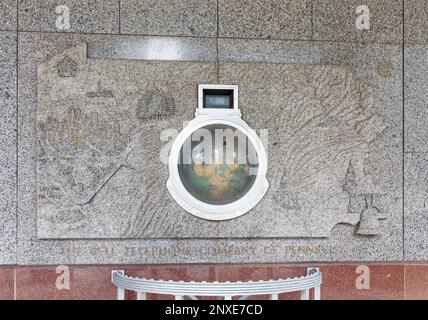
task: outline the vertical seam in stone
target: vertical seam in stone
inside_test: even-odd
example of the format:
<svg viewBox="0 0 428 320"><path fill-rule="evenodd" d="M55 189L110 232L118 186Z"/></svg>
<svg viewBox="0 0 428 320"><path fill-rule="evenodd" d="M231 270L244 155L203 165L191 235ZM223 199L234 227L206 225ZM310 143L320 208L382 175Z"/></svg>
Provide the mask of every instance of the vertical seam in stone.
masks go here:
<svg viewBox="0 0 428 320"><path fill-rule="evenodd" d="M311 37L311 41L314 41L314 12L314 1L316 0L313 0L310 2L311 6Z"/></svg>
<svg viewBox="0 0 428 320"><path fill-rule="evenodd" d="M118 0L118 22L119 34L121 34L121 0Z"/></svg>
<svg viewBox="0 0 428 320"><path fill-rule="evenodd" d="M15 223L15 240L14 265L18 264L18 227L18 213L19 203L18 192L19 188L18 183L19 183L18 176L18 172L19 168L18 161L19 161L18 154L19 145L18 143L19 129L18 124L19 126L18 114L19 110L18 105L18 83L19 61L19 0L16 0L16 43L15 70L16 74L15 85L15 118L16 116L15 123L15 170ZM16 268L14 274L14 296L15 294L15 287L16 285L15 276Z"/></svg>
<svg viewBox="0 0 428 320"><path fill-rule="evenodd" d="M219 0L217 0L216 3L216 30L217 40L219 36Z"/></svg>
<svg viewBox="0 0 428 320"><path fill-rule="evenodd" d="M219 47L218 49L219 41L219 0L217 0L216 3L216 36L216 69L217 83L219 83Z"/></svg>
<svg viewBox="0 0 428 320"><path fill-rule="evenodd" d="M402 261L405 261L405 0L402 0Z"/></svg>

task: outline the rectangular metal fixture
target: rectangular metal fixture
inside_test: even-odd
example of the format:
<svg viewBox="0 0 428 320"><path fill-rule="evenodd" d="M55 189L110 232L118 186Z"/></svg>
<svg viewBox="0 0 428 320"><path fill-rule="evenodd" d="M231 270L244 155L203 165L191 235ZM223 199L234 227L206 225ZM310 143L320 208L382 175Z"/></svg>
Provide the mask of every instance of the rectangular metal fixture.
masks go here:
<svg viewBox="0 0 428 320"><path fill-rule="evenodd" d="M199 101L198 102L198 108L201 112L201 109L221 109L238 110L238 86L234 85L199 85L198 88Z"/></svg>

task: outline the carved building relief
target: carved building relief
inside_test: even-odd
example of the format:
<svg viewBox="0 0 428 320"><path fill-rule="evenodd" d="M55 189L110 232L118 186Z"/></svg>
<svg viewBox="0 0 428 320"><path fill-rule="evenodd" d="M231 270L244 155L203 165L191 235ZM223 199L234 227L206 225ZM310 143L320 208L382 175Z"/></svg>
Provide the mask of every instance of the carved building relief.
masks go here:
<svg viewBox="0 0 428 320"><path fill-rule="evenodd" d="M192 119L197 103L197 83L217 83L216 64L208 62L173 62L89 59L85 43L68 49L40 65L38 71L38 238L261 238L265 237L286 238L328 238L335 225L343 223L354 225L358 236L382 235L382 222L388 215L378 204L378 199L389 196L383 187L373 183L371 174L366 169L369 145L381 136L388 125L385 120L371 112L373 101L370 90L366 83L355 80L346 66L310 66L266 64L220 63L219 82L239 85L241 107L244 119L255 129L269 129L268 178L271 186L261 203L244 216L230 221L214 222L195 217L182 210L169 195L165 186L168 174L167 165L161 162L160 153L165 144L160 138L164 129L182 130L183 123Z"/></svg>

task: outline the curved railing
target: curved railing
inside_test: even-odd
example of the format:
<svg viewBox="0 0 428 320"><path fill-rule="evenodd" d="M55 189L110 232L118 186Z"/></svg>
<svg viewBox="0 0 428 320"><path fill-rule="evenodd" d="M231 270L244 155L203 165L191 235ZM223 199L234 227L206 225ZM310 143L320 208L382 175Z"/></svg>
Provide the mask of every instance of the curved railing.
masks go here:
<svg viewBox="0 0 428 320"><path fill-rule="evenodd" d="M145 301L147 293L173 295L177 300L181 300L185 295L195 300L197 296L208 296L223 297L227 300L233 299L231 297L240 296L243 300L250 296L268 294L272 300L277 300L280 293L301 292L301 300L308 300L310 296L310 289L314 288L314 300L320 300L320 286L322 282L322 274L318 268L308 268L305 276L284 279L263 281L233 282L193 282L156 280L150 279L138 278L125 275L124 270L116 270L112 271L112 282L118 289L118 299L123 301L125 289L137 292L137 298Z"/></svg>

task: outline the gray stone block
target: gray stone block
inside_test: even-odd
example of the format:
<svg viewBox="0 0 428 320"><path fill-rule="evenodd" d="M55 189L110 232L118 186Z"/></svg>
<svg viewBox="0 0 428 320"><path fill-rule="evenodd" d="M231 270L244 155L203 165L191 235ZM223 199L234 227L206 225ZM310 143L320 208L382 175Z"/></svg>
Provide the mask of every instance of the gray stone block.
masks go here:
<svg viewBox="0 0 428 320"><path fill-rule="evenodd" d="M217 32L217 6L215 0L148 0L144 1L132 0L121 0L121 32L127 34L180 36L216 37Z"/></svg>
<svg viewBox="0 0 428 320"><path fill-rule="evenodd" d="M216 40L213 38L195 38L177 37L127 36L121 35L119 36L100 37L94 42L90 42L88 47L91 57L96 58L108 57L110 59L124 59L147 60L168 60L191 61L216 61L217 57L216 46Z"/></svg>
<svg viewBox="0 0 428 320"><path fill-rule="evenodd" d="M355 0L313 0L313 40L319 40L338 41L369 42L398 43L402 43L402 27L403 5L402 0L369 0L365 1ZM356 8L361 5L366 5L370 13L370 30L359 30L356 25L357 18L362 15L356 13Z"/></svg>
<svg viewBox="0 0 428 320"><path fill-rule="evenodd" d="M16 30L17 28L17 4L16 0L4 0L0 2L0 30Z"/></svg>
<svg viewBox="0 0 428 320"><path fill-rule="evenodd" d="M50 0L44 1L28 0L19 2L18 12L19 26L19 31L38 31L61 32L98 33L119 33L119 2L116 0L90 0L86 1L78 0ZM69 23L62 18L69 14ZM64 9L57 6L67 6Z"/></svg>
<svg viewBox="0 0 428 320"><path fill-rule="evenodd" d="M219 22L219 37L252 38L287 39L311 40L312 32L312 9L310 0L303 0L299 1L289 0L275 0L255 1L239 0L233 1L219 0L218 16Z"/></svg>
<svg viewBox="0 0 428 320"><path fill-rule="evenodd" d="M371 143L367 151L367 162L358 159L354 169L359 177L369 175L373 177L370 188L388 190L386 196L374 194L373 205L387 214L387 220L382 221L383 235L375 237L355 236L356 226L338 224L331 232L328 239L237 239L209 240L205 239L97 240L37 240L37 198L36 151L37 65L50 59L70 47L82 42L89 42L89 57L109 58L109 47L113 48L117 37L100 36L40 34L24 34L20 35L19 124L19 161L20 165L19 186L19 246L18 263L25 264L152 263L204 263L280 262L307 261L391 261L402 259L402 241L401 188L396 173L401 171L401 152L395 148L401 146L401 135L397 136L395 120L401 115L394 101L399 98L394 91L402 76L394 71L401 66L400 49L392 46L383 49L373 46L366 60L360 60L360 71L352 63L356 56L350 55L351 49L333 50L337 54L329 61L342 61L343 67L336 67L335 70L348 70L344 74L352 74L356 80L366 80L374 92L361 98L364 105L369 106L375 116L385 119L388 125L380 136ZM266 93L257 89L258 82L251 81L261 70L267 82L276 80L279 74L269 64L265 67L255 65L254 69L246 65L222 64L220 74L222 81L242 81L241 86L246 93L254 91L254 95L242 96L245 108L258 106L257 94L264 98ZM212 232L211 227L198 229L198 225L185 220L182 227L174 232L184 232L190 225L197 230L190 238L200 238L203 233ZM327 64L333 53L320 47L306 52L324 52L321 58L307 53L308 61L322 59ZM347 160L330 179L340 181L346 178L349 165ZM350 204L351 210L364 208L364 203L358 198L337 203L346 207ZM281 66L287 70L303 72L329 66ZM288 214L284 209L285 215L281 224L287 226L287 222L299 222L299 215ZM275 218L271 215L253 217L262 226ZM316 226L320 219L319 210L314 212L312 223ZM390 59L390 63L384 63L382 68L377 68L381 57ZM299 76L294 81L290 81L290 92L297 85ZM226 233L237 228L223 224ZM281 149L281 144L269 145L269 150L276 148ZM254 228L251 235L257 235L261 228ZM330 121L325 125L334 126L337 121ZM286 201L285 206L292 206L294 201ZM284 52L276 55L286 60ZM288 71L283 74L287 85ZM113 54L120 58L120 51ZM382 100L387 106L378 105ZM276 49L282 46L275 42ZM129 58L129 53L124 53L125 58ZM266 51L272 50L267 44ZM277 105L273 99L270 104Z"/></svg>
<svg viewBox="0 0 428 320"><path fill-rule="evenodd" d="M0 264L16 264L16 164L16 115L16 40L16 34L11 32L0 32L0 41L1 45L0 50L0 121L0 221Z"/></svg>
<svg viewBox="0 0 428 320"><path fill-rule="evenodd" d="M404 257L406 261L426 261L428 258L428 173L428 153L407 153L405 156L405 218L404 233L405 237L404 242Z"/></svg>
<svg viewBox="0 0 428 320"><path fill-rule="evenodd" d="M165 184L167 177L166 165L160 162L159 155L164 146L159 139L162 130L169 128L181 129L180 124L191 119L197 102L196 87L197 83L211 83L216 81L216 65L212 63L143 62L106 59L87 59L86 44L70 48L38 65L38 234L40 238L158 238L289 237L329 237L331 229L339 223L357 224L362 211L385 198L383 187L373 185L371 174L363 172L371 144L380 137L389 125L383 118L371 113L373 105L370 87L354 79L348 67L342 66L311 66L268 64L220 64L220 83L237 83L241 88L241 105L246 119L256 129L268 129L276 144L269 154L271 189L259 206L243 217L225 222L211 222L196 218L181 210L166 194ZM353 190L341 190L348 187L335 177L340 171L353 176ZM314 221L311 213L318 209L324 213ZM267 101L270 112L260 107L257 101ZM258 219L269 221L260 226ZM269 89L262 93L260 85ZM291 116L294 110L298 110L298 114ZM314 111L318 116L312 120ZM147 108L155 110L148 113Z"/></svg>
<svg viewBox="0 0 428 320"><path fill-rule="evenodd" d="M409 152L428 152L428 110L427 106L428 102L428 47L425 45L408 45L405 49L405 111L405 150Z"/></svg>
<svg viewBox="0 0 428 320"><path fill-rule="evenodd" d="M405 0L405 39L406 43L428 43L428 2L424 0Z"/></svg>

